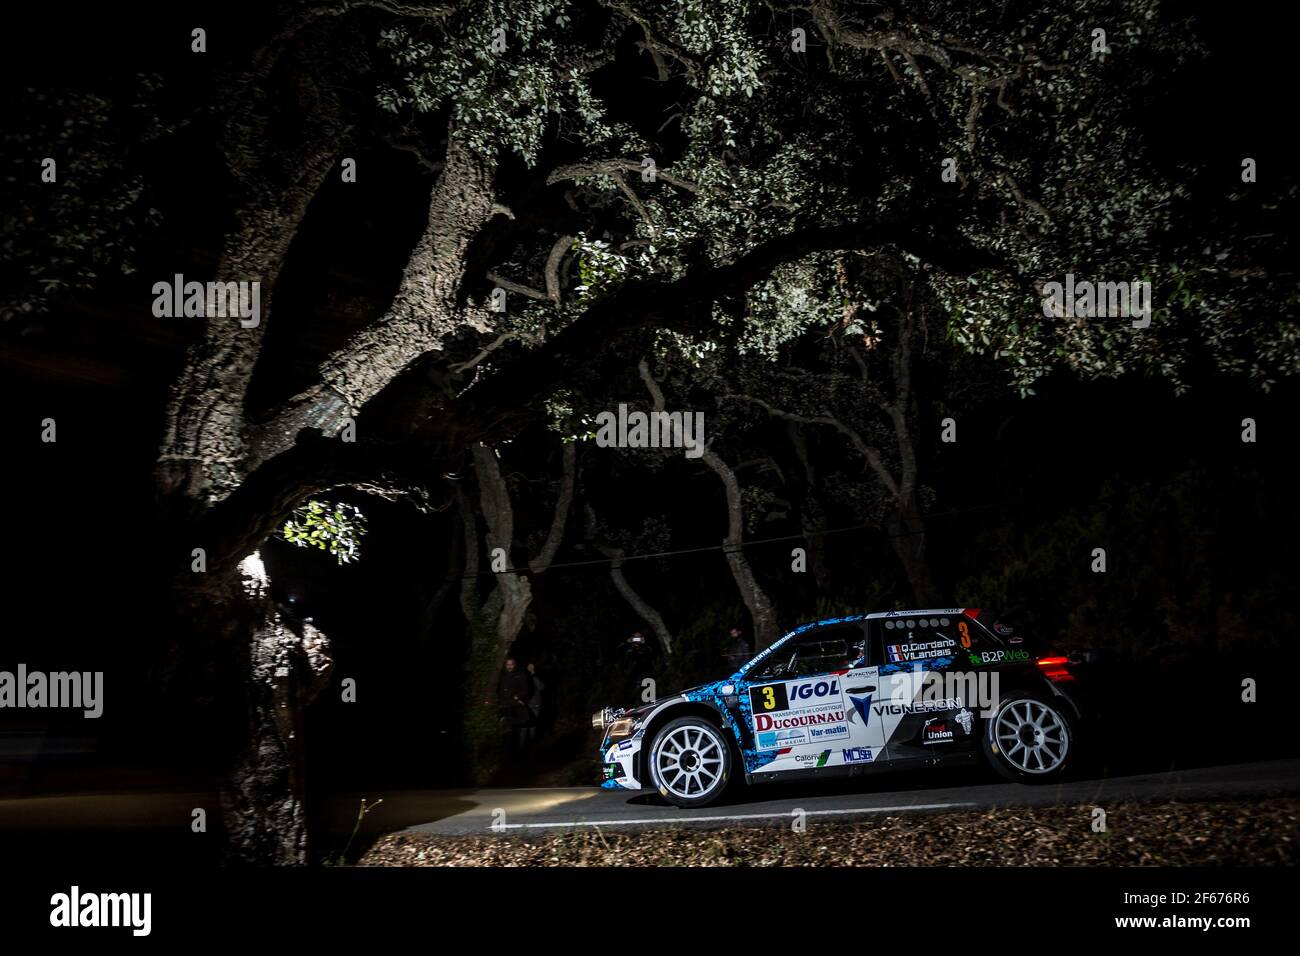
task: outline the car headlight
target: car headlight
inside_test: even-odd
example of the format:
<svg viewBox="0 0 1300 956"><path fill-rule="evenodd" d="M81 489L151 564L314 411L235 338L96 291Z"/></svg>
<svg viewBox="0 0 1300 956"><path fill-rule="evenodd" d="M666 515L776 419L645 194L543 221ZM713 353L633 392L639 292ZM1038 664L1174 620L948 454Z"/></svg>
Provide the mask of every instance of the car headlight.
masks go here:
<svg viewBox="0 0 1300 956"><path fill-rule="evenodd" d="M616 720L611 724L608 733L608 737L612 740L631 736L634 732L635 726L635 722L632 718L624 717Z"/></svg>

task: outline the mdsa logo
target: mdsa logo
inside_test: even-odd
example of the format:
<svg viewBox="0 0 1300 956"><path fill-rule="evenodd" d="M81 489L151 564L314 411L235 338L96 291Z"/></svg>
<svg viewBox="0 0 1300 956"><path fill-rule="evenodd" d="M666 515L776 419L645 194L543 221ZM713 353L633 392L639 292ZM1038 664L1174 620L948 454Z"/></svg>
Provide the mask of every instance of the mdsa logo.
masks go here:
<svg viewBox="0 0 1300 956"><path fill-rule="evenodd" d="M824 698L839 694L838 679L823 680L813 682L801 683L792 683L787 686L788 697L791 701L817 699Z"/></svg>

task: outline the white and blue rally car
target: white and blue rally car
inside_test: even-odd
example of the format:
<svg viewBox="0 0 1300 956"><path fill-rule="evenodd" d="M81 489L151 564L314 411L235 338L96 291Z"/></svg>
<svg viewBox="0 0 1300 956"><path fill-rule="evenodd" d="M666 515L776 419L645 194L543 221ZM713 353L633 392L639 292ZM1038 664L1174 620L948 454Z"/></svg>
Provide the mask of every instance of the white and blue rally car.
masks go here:
<svg viewBox="0 0 1300 956"><path fill-rule="evenodd" d="M654 789L674 805L693 808L716 801L739 770L750 783L986 760L1005 777L1027 783L1057 778L1071 758L1084 712L1071 658L1038 650L991 614L972 608L884 612L824 620L798 627L765 649L729 677L641 707L603 710L592 717L594 726L604 731L600 752L605 788Z"/></svg>

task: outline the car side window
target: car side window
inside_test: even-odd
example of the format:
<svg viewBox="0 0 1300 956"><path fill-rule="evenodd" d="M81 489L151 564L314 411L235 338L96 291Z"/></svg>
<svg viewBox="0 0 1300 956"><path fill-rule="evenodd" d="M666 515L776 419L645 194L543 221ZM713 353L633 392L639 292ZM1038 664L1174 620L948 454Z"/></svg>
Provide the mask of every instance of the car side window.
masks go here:
<svg viewBox="0 0 1300 956"><path fill-rule="evenodd" d="M831 625L802 635L774 655L749 676L751 680L759 680L806 676L848 669L864 657L864 631L860 624Z"/></svg>
<svg viewBox="0 0 1300 956"><path fill-rule="evenodd" d="M801 646L796 651L792 676L809 676L847 668L852 658L848 641L845 636L828 637L824 639Z"/></svg>

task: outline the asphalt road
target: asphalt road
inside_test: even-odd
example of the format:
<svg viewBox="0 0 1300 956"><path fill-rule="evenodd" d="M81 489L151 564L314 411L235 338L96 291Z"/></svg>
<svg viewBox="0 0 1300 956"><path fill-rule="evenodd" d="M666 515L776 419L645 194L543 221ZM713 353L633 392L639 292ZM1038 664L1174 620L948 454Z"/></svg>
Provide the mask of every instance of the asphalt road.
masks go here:
<svg viewBox="0 0 1300 956"><path fill-rule="evenodd" d="M444 835L541 833L595 827L611 830L640 830L673 825L718 826L750 825L757 826L785 825L799 809L811 820L848 820L880 814L921 813L1003 807L1182 801L1227 800L1300 793L1300 758L1138 775L1078 780L1043 786L985 782L970 772L914 773L736 789L722 802L706 808L685 811L665 804L654 793L582 788L494 789L425 795L431 821L408 827L408 831Z"/></svg>

